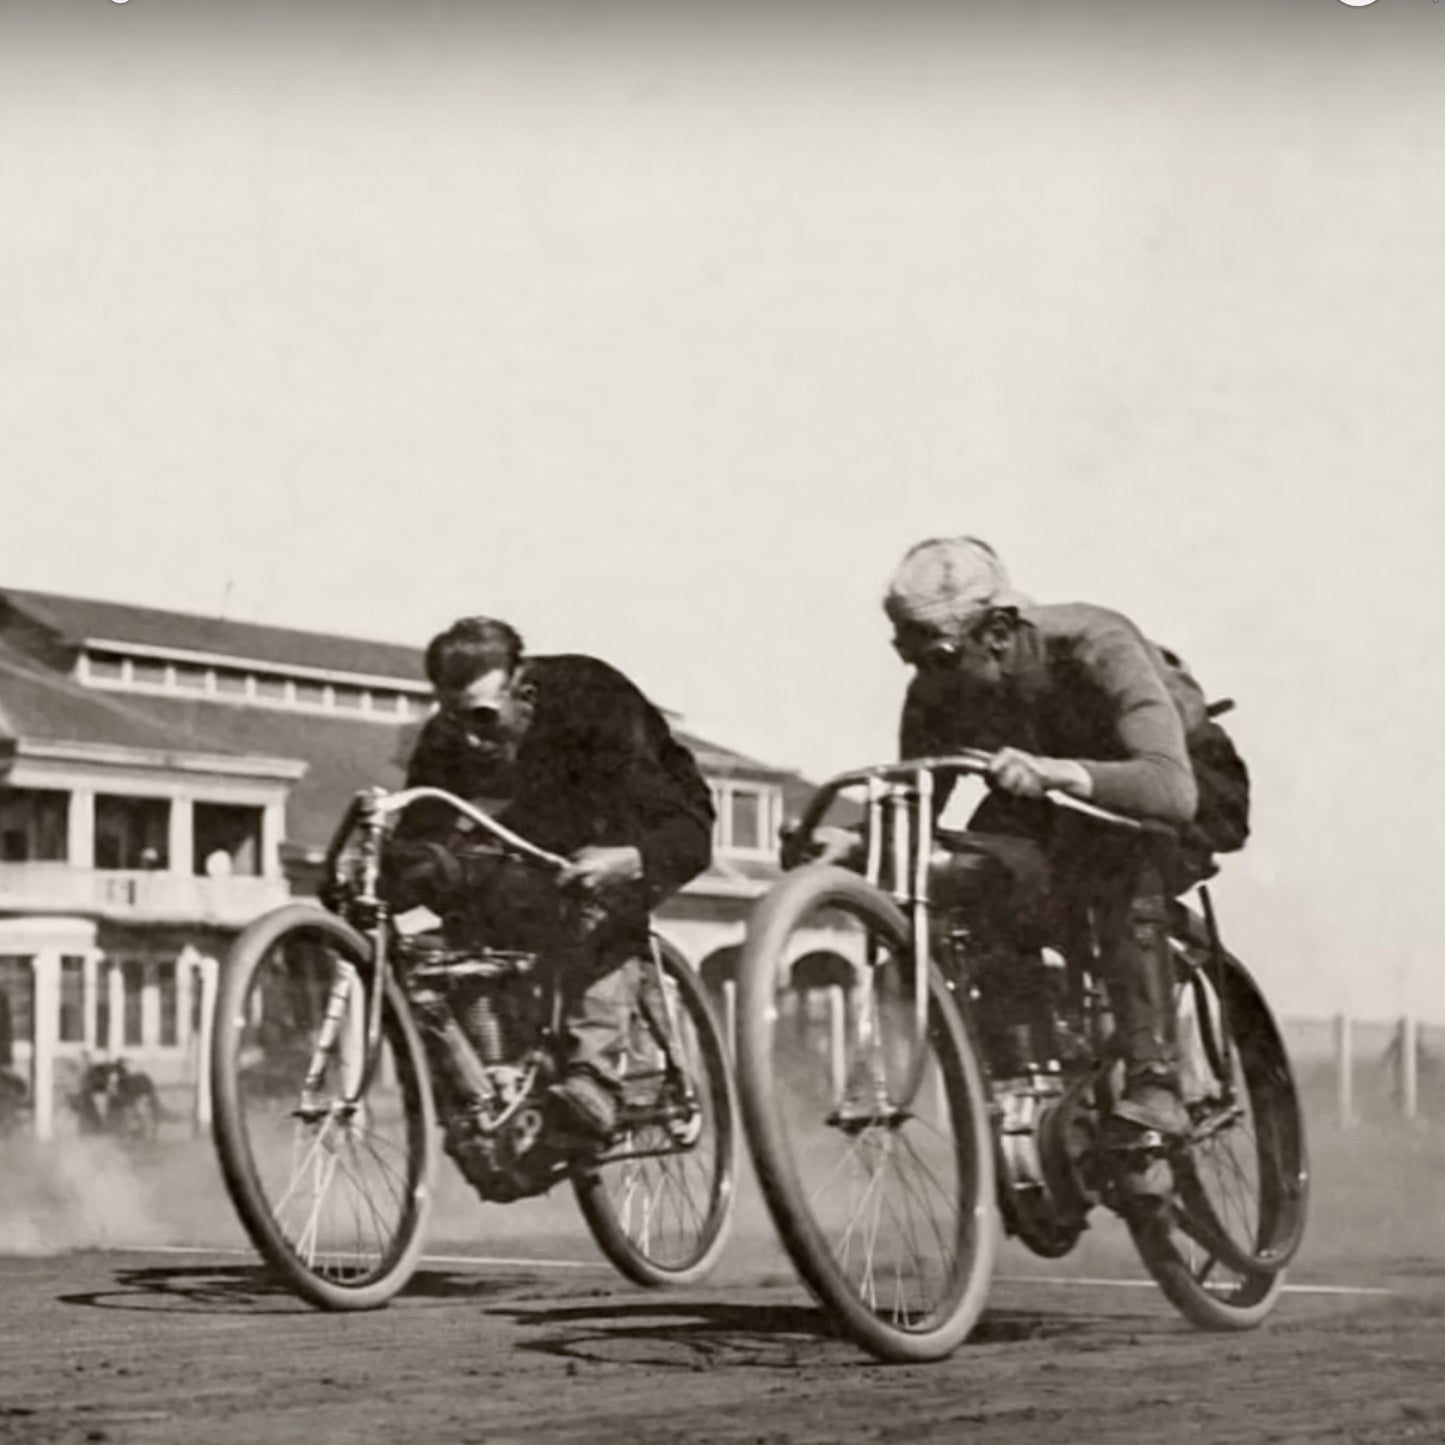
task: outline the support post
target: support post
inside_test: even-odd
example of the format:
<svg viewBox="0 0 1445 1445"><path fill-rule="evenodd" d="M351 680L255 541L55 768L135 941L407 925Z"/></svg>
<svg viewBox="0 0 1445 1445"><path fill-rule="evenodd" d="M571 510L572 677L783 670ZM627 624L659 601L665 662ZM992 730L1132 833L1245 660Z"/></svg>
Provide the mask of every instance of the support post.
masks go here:
<svg viewBox="0 0 1445 1445"><path fill-rule="evenodd" d="M731 1057L735 1058L737 1049L737 984L735 979L729 978L722 981L721 992L723 1011L723 1025L725 1042Z"/></svg>
<svg viewBox="0 0 1445 1445"><path fill-rule="evenodd" d="M847 999L845 991L841 985L833 984L826 989L828 1012L828 1037L830 1080L833 1098L841 1100L847 1086Z"/></svg>
<svg viewBox="0 0 1445 1445"><path fill-rule="evenodd" d="M1337 1121L1341 1127L1350 1127L1354 1122L1353 1053L1351 1019L1341 1012L1334 1020L1334 1043Z"/></svg>
<svg viewBox="0 0 1445 1445"><path fill-rule="evenodd" d="M1398 1038L1399 1099L1402 1117L1407 1121L1413 1122L1418 1118L1419 1110L1418 1083L1418 1031L1416 1020L1409 1014L1400 1018Z"/></svg>
<svg viewBox="0 0 1445 1445"><path fill-rule="evenodd" d="M196 1040L197 1066L194 1121L197 1135L209 1130L212 1119L212 1106L210 1060L214 1009L218 978L218 964L211 957L198 957L195 962L200 994L200 1008Z"/></svg>
<svg viewBox="0 0 1445 1445"><path fill-rule="evenodd" d="M60 961L58 953L46 949L36 954L33 961L32 1091L33 1123L35 1138L48 1141L54 1137L55 1121L55 1065L59 1023L60 989L59 983Z"/></svg>

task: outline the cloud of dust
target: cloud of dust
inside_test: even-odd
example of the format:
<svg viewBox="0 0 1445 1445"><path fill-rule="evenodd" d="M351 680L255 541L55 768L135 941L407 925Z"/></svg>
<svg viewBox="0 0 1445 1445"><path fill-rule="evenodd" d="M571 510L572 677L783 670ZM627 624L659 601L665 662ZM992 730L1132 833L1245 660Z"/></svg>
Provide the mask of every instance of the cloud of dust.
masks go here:
<svg viewBox="0 0 1445 1445"><path fill-rule="evenodd" d="M169 1245L235 1245L241 1236L208 1140L128 1146L112 1139L70 1137L47 1142L25 1139L0 1140L0 1256L44 1256L79 1249Z"/></svg>

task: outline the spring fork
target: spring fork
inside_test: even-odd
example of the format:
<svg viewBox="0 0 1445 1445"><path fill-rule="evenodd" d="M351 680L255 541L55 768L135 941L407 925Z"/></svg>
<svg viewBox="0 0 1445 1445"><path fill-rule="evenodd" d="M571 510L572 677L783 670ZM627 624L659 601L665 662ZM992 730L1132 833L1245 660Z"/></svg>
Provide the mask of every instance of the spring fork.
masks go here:
<svg viewBox="0 0 1445 1445"><path fill-rule="evenodd" d="M309 1111L316 1107L315 1098L322 1086L328 1062L336 1055L344 1024L351 1013L350 1005L354 987L360 981L356 972L349 964L342 962L338 966L329 990L324 1013L303 1083L302 1110ZM342 1083L347 1103L356 1101ZM345 1062L344 1045L340 1061Z"/></svg>
<svg viewBox="0 0 1445 1445"><path fill-rule="evenodd" d="M881 886L883 827L883 800L885 786L880 778L871 775L867 780L866 803L867 852L865 874L867 881L874 886Z"/></svg>
<svg viewBox="0 0 1445 1445"><path fill-rule="evenodd" d="M869 776L866 785L866 811L865 826L867 843L864 877L872 886L881 887L883 852L883 801L885 786L877 776ZM879 952L879 945L871 937L866 941L867 953L864 959L863 995L859 1000L857 1032L860 1051L872 1054L875 1031L873 1025L877 995L876 980Z"/></svg>
<svg viewBox="0 0 1445 1445"><path fill-rule="evenodd" d="M353 1105L364 1095L370 1083L380 1052L383 1007L388 971L387 927L381 913L380 886L380 862L385 818L380 805L386 795L383 789L375 788L358 797L357 822L361 832L361 850L357 903L372 922L367 936L371 946L372 986L369 996L363 995L366 1008L360 1064L344 1092L345 1102ZM347 972L359 988L361 980L355 969L347 968ZM333 994L344 985L341 979L333 985ZM344 984L348 992L351 985L348 979Z"/></svg>
<svg viewBox="0 0 1445 1445"><path fill-rule="evenodd" d="M930 996L931 934L928 887L932 853L934 776L929 768L919 768L915 774L913 801L916 812L911 909L915 1002L915 1024L913 1058L906 1098L910 1103L919 1086L926 1058Z"/></svg>

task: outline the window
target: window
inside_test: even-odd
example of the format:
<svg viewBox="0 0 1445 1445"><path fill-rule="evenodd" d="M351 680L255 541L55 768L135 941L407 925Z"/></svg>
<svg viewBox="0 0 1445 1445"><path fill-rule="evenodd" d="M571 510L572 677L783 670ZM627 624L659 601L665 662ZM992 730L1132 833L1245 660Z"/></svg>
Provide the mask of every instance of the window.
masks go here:
<svg viewBox="0 0 1445 1445"><path fill-rule="evenodd" d="M734 849L758 851L764 847L762 816L762 795L756 791L734 789L731 799L731 845Z"/></svg>
<svg viewBox="0 0 1445 1445"><path fill-rule="evenodd" d="M217 667L215 671L215 687L218 694L229 696L245 696L247 692L248 674L242 671Z"/></svg>
<svg viewBox="0 0 1445 1445"><path fill-rule="evenodd" d="M203 691L207 690L207 669L200 666L179 663L174 665L174 677L176 685L180 688L188 690Z"/></svg>
<svg viewBox="0 0 1445 1445"><path fill-rule="evenodd" d="M31 956L3 955L0 959L0 1064L12 1064L14 1045L31 1043L33 1036L34 977Z"/></svg>
<svg viewBox="0 0 1445 1445"><path fill-rule="evenodd" d="M757 785L727 783L710 784L716 815L714 830L714 845L718 850L756 853L769 851L774 843L771 820L775 815L775 789Z"/></svg>
<svg viewBox="0 0 1445 1445"><path fill-rule="evenodd" d="M352 711L361 710L364 704L365 693L361 688L337 685L333 689L334 704L338 709Z"/></svg>
<svg viewBox="0 0 1445 1445"><path fill-rule="evenodd" d="M111 981L115 971L115 965L107 960L97 971L97 985L95 1005L95 1042L98 1050L107 1051L110 1047L111 1023Z"/></svg>
<svg viewBox="0 0 1445 1445"><path fill-rule="evenodd" d="M68 849L69 793L57 790L0 788L0 862L66 861Z"/></svg>
<svg viewBox="0 0 1445 1445"><path fill-rule="evenodd" d="M145 964L139 960L126 960L122 965L123 991L123 1047L140 1047L144 1042L143 1019L143 1001L145 974Z"/></svg>
<svg viewBox="0 0 1445 1445"><path fill-rule="evenodd" d="M65 956L61 958L60 989L59 1041L63 1043L83 1043L85 1039L85 976L86 960L78 956Z"/></svg>
<svg viewBox="0 0 1445 1445"><path fill-rule="evenodd" d="M294 686L294 696L297 704L320 707L326 704L326 689L324 684L307 681L295 681Z"/></svg>
<svg viewBox="0 0 1445 1445"><path fill-rule="evenodd" d="M287 679L272 675L257 675L255 679L255 695L259 698L283 701L288 697Z"/></svg>
<svg viewBox="0 0 1445 1445"><path fill-rule="evenodd" d="M124 680L124 663L122 658L111 655L90 653L88 657L88 675L91 680L120 683Z"/></svg>
<svg viewBox="0 0 1445 1445"><path fill-rule="evenodd" d="M179 1003L177 983L177 968L174 962L164 961L157 965L157 979L159 999L159 1042L161 1046L175 1046L178 1041L178 1023Z"/></svg>
<svg viewBox="0 0 1445 1445"><path fill-rule="evenodd" d="M97 795L95 806L95 868L100 869L165 869L169 861L168 836L171 804L168 799L131 797L114 795Z"/></svg>
<svg viewBox="0 0 1445 1445"><path fill-rule="evenodd" d="M259 876L261 868L262 808L198 802L193 807L193 872L198 876L217 877L238 875Z"/></svg>
<svg viewBox="0 0 1445 1445"><path fill-rule="evenodd" d="M168 679L166 663L155 659L143 658L133 658L132 663L132 678L135 683L151 686L165 686Z"/></svg>

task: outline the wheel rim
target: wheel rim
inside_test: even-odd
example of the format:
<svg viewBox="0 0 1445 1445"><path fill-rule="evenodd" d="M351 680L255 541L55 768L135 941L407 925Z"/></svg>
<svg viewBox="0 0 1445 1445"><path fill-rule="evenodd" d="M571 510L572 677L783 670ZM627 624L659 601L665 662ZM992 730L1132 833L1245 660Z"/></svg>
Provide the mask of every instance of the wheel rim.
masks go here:
<svg viewBox="0 0 1445 1445"><path fill-rule="evenodd" d="M911 988L899 984L909 971L901 945L859 908L831 899L813 915L797 921L794 937L825 929L841 966L820 989L788 959L773 981L767 1078L780 1158L770 1161L795 1179L794 1198L806 1211L797 1224L810 1235L830 1285L896 1333L927 1334L954 1320L979 1246L979 1162L969 1144L972 1129L961 1116L970 1088L934 1007L919 1086L911 1100L900 1096L917 1048Z"/></svg>
<svg viewBox="0 0 1445 1445"><path fill-rule="evenodd" d="M1282 1270L1246 1270L1223 1258L1213 1242L1203 1243L1190 1232L1194 1226L1187 1216L1174 1214L1156 1229L1153 1250L1157 1263L1173 1267L1187 1277L1191 1289L1225 1310L1249 1311L1269 1299L1283 1280Z"/></svg>
<svg viewBox="0 0 1445 1445"><path fill-rule="evenodd" d="M665 1122L643 1122L627 1131L596 1170L593 1181L600 1203L608 1210L632 1252L654 1268L666 1272L685 1272L707 1255L722 1225L730 1186L730 1103L721 1059L713 1058L675 980L665 977L666 1015L672 1022L675 1054L683 1076L668 1068L665 1053L645 1020L634 1020L624 1070L625 1113L652 1114L664 1109L676 1115Z"/></svg>
<svg viewBox="0 0 1445 1445"><path fill-rule="evenodd" d="M236 1109L254 1179L276 1235L297 1263L316 1278L342 1288L360 1288L387 1275L409 1242L423 1182L424 1140L419 1088L406 1048L397 1046L395 1021L388 1019L380 1062L363 1099L353 1097L361 1075L364 1032L363 988L354 964L332 940L314 932L291 932L278 939L262 956L251 974L236 1024ZM320 1079L307 1089L308 1069L322 1065ZM326 1026L329 1006L335 1027Z"/></svg>

